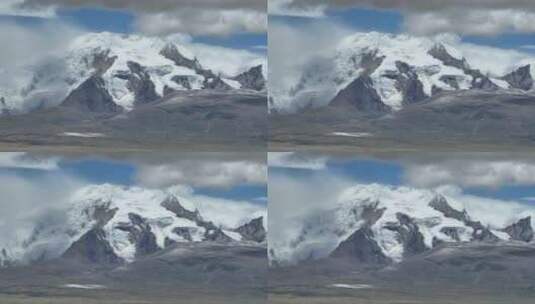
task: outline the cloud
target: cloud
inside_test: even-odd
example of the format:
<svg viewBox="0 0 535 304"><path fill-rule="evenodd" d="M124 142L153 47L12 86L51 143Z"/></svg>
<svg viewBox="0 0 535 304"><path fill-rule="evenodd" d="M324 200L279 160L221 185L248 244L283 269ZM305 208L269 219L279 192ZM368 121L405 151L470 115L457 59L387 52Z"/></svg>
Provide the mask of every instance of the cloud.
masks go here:
<svg viewBox="0 0 535 304"><path fill-rule="evenodd" d="M188 8L179 10L179 11L140 15L136 22L137 29L146 34L153 35L164 35L179 32L183 32L194 35L211 35L216 36L229 35L236 32L241 32L262 33L266 31L267 25L267 19L265 13L252 10L209 10L187 9Z"/></svg>
<svg viewBox="0 0 535 304"><path fill-rule="evenodd" d="M269 167L282 168L304 169L313 170L321 170L326 169L328 158L326 157L319 157L309 156L301 153L287 152L269 152L268 155L268 163Z"/></svg>
<svg viewBox="0 0 535 304"><path fill-rule="evenodd" d="M39 17L42 18L50 18L55 16L55 8L52 6L40 9L36 9L28 8L22 6L24 1L25 0L2 0L0 3L0 15L11 16Z"/></svg>
<svg viewBox="0 0 535 304"><path fill-rule="evenodd" d="M332 208L337 202L339 195L346 189L355 183L333 174L323 171L315 171L314 174L303 176L304 175L294 176L279 172L270 172L269 177L268 198L269 196L268 212L269 216L268 227L268 245L270 249L270 259L293 260L288 256L293 256L296 252L285 252L285 248L297 239L302 230L304 223L304 219L320 210ZM273 252L277 257L272 256Z"/></svg>
<svg viewBox="0 0 535 304"><path fill-rule="evenodd" d="M0 248L10 247L11 242L15 243L30 236L34 229L39 225L58 224L64 220L64 208L69 204L68 199L73 192L84 184L82 182L73 177L58 173L43 174L36 177L24 177L13 174L8 174L2 173L0 176L0 193L2 193L2 199L0 199L0 227Z"/></svg>
<svg viewBox="0 0 535 304"><path fill-rule="evenodd" d="M530 12L510 9L496 10L485 10L477 9L469 10L451 9L451 10L435 12L411 13L406 15L404 26L408 32L420 35L425 35L449 32L453 32L466 35L472 35L489 36L508 32L521 33L535 33L535 25L532 21L535 17L535 12Z"/></svg>
<svg viewBox="0 0 535 304"><path fill-rule="evenodd" d="M520 161L505 160L485 161L469 160L465 161L459 160L451 160L430 164L411 164L406 166L404 179L412 185L420 187L434 187L444 185L458 185L462 187L485 187L494 188L504 186L525 185L535 185L535 163Z"/></svg>
<svg viewBox="0 0 535 304"><path fill-rule="evenodd" d="M44 75L60 75L65 73L66 66L61 56L68 47L71 41L84 32L74 27L51 19L42 23L38 26L18 24L10 21L0 21L0 41L4 41L0 55L0 96L21 96L18 90L29 86L34 80L35 72ZM68 93L68 89L62 80L57 77L45 77L39 81L47 86L49 90L34 91L26 96L15 99L6 98L9 106L25 111L32 109L45 103L49 105L57 105Z"/></svg>
<svg viewBox="0 0 535 304"><path fill-rule="evenodd" d="M48 170L57 170L60 159L59 157L41 157L33 155L28 154L24 152L2 152L0 155L0 168L20 168L25 169Z"/></svg>
<svg viewBox="0 0 535 304"><path fill-rule="evenodd" d="M264 33L267 28L266 2L262 0L203 0L199 1L183 0L162 0L154 1L136 0L132 1L122 0L81 0L77 1L57 0L25 0L21 7L30 10L36 10L41 8L60 7L74 8L89 7L97 7L111 9L127 10L133 12L137 17L135 23L137 29L143 33L153 35L166 35L172 33L188 33L194 35L211 35L215 36L228 35L234 33Z"/></svg>
<svg viewBox="0 0 535 304"><path fill-rule="evenodd" d="M268 215L265 205L256 204L249 202L236 200L232 200L196 194L195 192L182 187L173 186L167 190L180 198L181 203L192 206L196 209L198 209L201 214L212 221L217 225L227 228L235 228L247 223L253 219L260 217L263 217L265 229L267 226L267 219Z"/></svg>
<svg viewBox="0 0 535 304"><path fill-rule="evenodd" d="M267 179L267 169L265 165L260 163L248 161L207 161L185 160L172 163L155 165L141 165L138 171L137 180L140 184L151 187L162 187L176 185L187 185L195 187L226 188L238 185L262 185L266 183Z"/></svg>
<svg viewBox="0 0 535 304"><path fill-rule="evenodd" d="M484 0L469 0L435 1L422 0L408 1L382 0L363 0L357 1L341 0L271 0L269 7L270 14L281 15L292 15L314 17L323 16L328 9L365 8L391 10L397 10L405 17L404 28L413 34L428 35L450 32L468 35L494 35L511 32L518 33L535 33L535 27L531 21L535 15L535 2L523 0L494 0L490 1Z"/></svg>
<svg viewBox="0 0 535 304"><path fill-rule="evenodd" d="M292 112L311 105L323 105L329 102L332 98L333 87L325 83L326 88L317 88L315 102L311 100L310 95L304 96L290 96L293 89L299 82L304 69L312 65L317 66L321 65L322 74L328 74L333 65L329 58L340 41L353 31L335 22L321 19L298 26L276 19L270 20L268 56L269 68L269 88L274 104L269 105L276 110Z"/></svg>

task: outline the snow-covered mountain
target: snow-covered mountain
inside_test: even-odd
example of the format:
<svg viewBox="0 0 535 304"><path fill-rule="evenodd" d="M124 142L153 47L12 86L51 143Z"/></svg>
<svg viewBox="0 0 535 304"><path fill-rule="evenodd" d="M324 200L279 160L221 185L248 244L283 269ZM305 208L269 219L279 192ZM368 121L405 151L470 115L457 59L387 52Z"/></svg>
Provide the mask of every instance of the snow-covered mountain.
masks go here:
<svg viewBox="0 0 535 304"><path fill-rule="evenodd" d="M302 225L284 239L269 240L271 263L280 265L291 264L306 260L330 257L350 259L358 263L386 265L401 262L404 258L428 251L444 243L518 241L527 243L533 241L533 230L531 219L535 214L535 208L511 202L502 202L466 196L444 195L432 190L424 190L406 187L394 187L376 184L354 186L343 192L336 203L332 207L316 211L294 221Z"/></svg>
<svg viewBox="0 0 535 304"><path fill-rule="evenodd" d="M251 52L199 45L177 39L115 34L106 32L84 34L71 41L66 49L46 56L41 60L27 64L21 64L16 71L0 69L0 109L13 113L22 112L61 104L72 105L82 105L88 110L114 112L133 109L137 105L157 100L175 91L207 89L246 89L258 91L265 91L265 58Z"/></svg>
<svg viewBox="0 0 535 304"><path fill-rule="evenodd" d="M357 33L342 39L330 54L313 58L304 65L299 77L285 87L271 89L271 108L281 112L312 106L337 105L350 105L362 111L386 112L401 110L405 105L426 101L429 97L450 91L475 89L490 90L509 89L523 91L532 91L535 57L521 52L482 46L461 42L458 37L443 35L431 38L370 32Z"/></svg>
<svg viewBox="0 0 535 304"><path fill-rule="evenodd" d="M0 245L0 266L28 263L56 258L61 256L93 263L111 263L132 262L138 257L157 252L175 243L204 242L242 242L256 244L265 243L266 236L265 223L266 213L264 208L246 204L227 206L223 203L215 203L208 198L204 200L193 200L182 192L171 189L167 190L154 190L135 187L124 187L105 184L84 187L75 192L69 200L69 205L59 210L40 214L30 227L20 227L16 235Z"/></svg>

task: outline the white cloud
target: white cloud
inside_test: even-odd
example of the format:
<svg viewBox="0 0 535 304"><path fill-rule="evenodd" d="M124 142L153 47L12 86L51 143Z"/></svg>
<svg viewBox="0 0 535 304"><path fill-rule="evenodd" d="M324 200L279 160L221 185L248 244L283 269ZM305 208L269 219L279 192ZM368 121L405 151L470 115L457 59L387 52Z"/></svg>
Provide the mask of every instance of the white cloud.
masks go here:
<svg viewBox="0 0 535 304"><path fill-rule="evenodd" d="M267 77L267 60L266 55L246 50L241 50L196 43L186 43L185 46L195 54L195 55L203 65L211 68L214 72L229 76L235 76L254 66L263 65L264 69L263 68L264 77Z"/></svg>
<svg viewBox="0 0 535 304"><path fill-rule="evenodd" d="M267 17L265 13L252 10L202 10L185 8L180 10L169 12L165 12L154 14L146 14L140 15L136 21L137 28L143 33L151 35L162 35L179 32L195 35L208 35L219 36L242 32L261 33L265 32L267 28Z"/></svg>
<svg viewBox="0 0 535 304"><path fill-rule="evenodd" d="M510 185L535 185L535 164L527 162L498 160L499 161L448 161L432 164L412 164L406 166L405 179L411 184L420 187L432 187L444 185L458 185L464 187L489 187L493 188Z"/></svg>
<svg viewBox="0 0 535 304"><path fill-rule="evenodd" d="M55 7L51 6L44 8L36 9L28 8L21 6L25 0L2 0L0 3L0 15L13 16L39 17L44 18L50 18L55 16Z"/></svg>
<svg viewBox="0 0 535 304"><path fill-rule="evenodd" d="M321 170L326 169L328 158L326 157L322 157L308 156L304 154L300 153L288 152L269 152L268 155L268 163L269 167L289 168L300 169L317 170Z"/></svg>
<svg viewBox="0 0 535 304"><path fill-rule="evenodd" d="M312 63L324 62L322 73L328 73L332 65L329 59L340 41L354 31L347 28L337 23L322 19L297 26L276 19L270 20L269 33L268 60L269 64L269 84L270 94L273 98L273 109L291 112L310 105L310 96L305 96L301 99L297 96L290 96L289 92L297 85L305 68ZM328 103L331 99L317 96L317 100L324 103ZM326 96L331 93L327 88L323 90L317 89L316 92L325 92Z"/></svg>
<svg viewBox="0 0 535 304"><path fill-rule="evenodd" d="M0 174L0 192L3 196L0 200L0 240L0 249L4 245L23 239L29 236L37 224L44 224L43 221L60 221L65 213L61 211L68 203L67 198L77 189L84 184L73 177L55 173L53 174L48 174L35 178L25 178L14 175Z"/></svg>
<svg viewBox="0 0 535 304"><path fill-rule="evenodd" d="M137 179L140 184L152 187L158 187L176 185L189 185L195 187L205 187L224 188L239 185L261 185L266 183L267 179L267 169L265 165L260 163L249 161L202 161L188 160L168 164L152 165L141 165L137 175Z"/></svg>
<svg viewBox="0 0 535 304"><path fill-rule="evenodd" d="M269 14L276 15L290 16L305 17L323 17L325 14L326 5L320 4L308 5L297 7L292 5L294 1L290 0L268 0L268 10Z"/></svg>
<svg viewBox="0 0 535 304"><path fill-rule="evenodd" d="M24 152L2 152L0 155L0 168L21 168L26 169L49 170L57 170L60 158L56 157L41 157L33 155L28 154Z"/></svg>
<svg viewBox="0 0 535 304"><path fill-rule="evenodd" d="M494 0L490 1L480 0L429 1L425 0L403 1L365 0L354 1L350 0L269 0L269 13L275 15L301 16L312 17L322 17L328 9L369 8L374 9L397 10L405 17L404 24L405 29L413 34L430 35L440 33L454 32L459 34L474 35L494 35L511 32L518 33L535 33L535 27L531 21L535 15L535 2L522 0Z"/></svg>
<svg viewBox="0 0 535 304"><path fill-rule="evenodd" d="M453 9L445 11L414 13L407 14L405 20L404 25L407 31L415 34L426 35L449 32L453 32L466 35L474 35L489 36L498 34L511 32L518 33L531 33L535 32L535 25L532 21L535 16L535 12L522 11L510 9L496 10L478 10L480 9L466 10Z"/></svg>
<svg viewBox="0 0 535 304"><path fill-rule="evenodd" d="M8 0L17 2L21 8L28 11L41 11L45 10L52 11L57 7L68 8L98 7L108 9L128 10L136 15L135 23L138 30L145 34L156 35L166 35L172 33L188 33L194 35L203 35L222 36L234 33L265 33L267 28L266 0L204 0L200 1L182 0L156 0L152 1L138 0L82 0L78 1L58 0Z"/></svg>
<svg viewBox="0 0 535 304"><path fill-rule="evenodd" d="M283 255L293 255L293 253L280 252L280 248L285 248L287 244L291 244L299 235L305 223L301 220L311 214L320 210L332 208L336 204L340 193L355 183L338 176L317 170L317 173L312 175L298 177L280 173L270 173L269 177L268 198L269 196L268 212L269 216L268 229L268 246L276 251L276 254Z"/></svg>

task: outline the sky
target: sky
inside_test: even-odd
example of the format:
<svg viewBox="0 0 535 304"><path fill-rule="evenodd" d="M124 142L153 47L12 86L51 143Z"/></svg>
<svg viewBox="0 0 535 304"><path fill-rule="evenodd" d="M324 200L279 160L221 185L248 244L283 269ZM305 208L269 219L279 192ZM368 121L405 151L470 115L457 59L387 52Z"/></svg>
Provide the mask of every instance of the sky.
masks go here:
<svg viewBox="0 0 535 304"><path fill-rule="evenodd" d="M262 155L257 155L247 158L236 158L216 153L207 153L202 156L185 155L181 156L168 156L159 158L131 157L124 159L118 159L111 157L93 156L73 157L33 155L18 153L0 153L0 177L17 178L36 184L48 182L60 177L65 180L69 180L81 187L87 185L98 185L106 183L130 187L135 186L160 189L164 189L178 185L192 187L195 194L238 201L245 201L260 205L266 205L267 188L266 181L266 169Z"/></svg>
<svg viewBox="0 0 535 304"><path fill-rule="evenodd" d="M310 1L296 0L270 0L269 11L271 20L303 24L320 20L328 20L358 31L377 31L393 33L406 33L418 35L433 35L443 33L453 33L459 35L463 41L503 48L512 48L533 51L532 45L535 37L535 26L531 21L535 15L535 5L529 1L517 0L472 1L468 0L440 1L426 1L422 0L404 1L360 0L353 1L337 0L314 0Z"/></svg>
<svg viewBox="0 0 535 304"><path fill-rule="evenodd" d="M227 0L219 1L206 0L199 4L191 3L191 1L180 1L159 0L150 2L136 1L118 1L96 0L73 1L51 0L42 1L26 0L5 0L0 6L0 21L10 21L22 26L40 26L50 23L57 23L66 24L84 31L97 32L105 31L129 34L133 33L154 36L164 36L178 33L187 35L192 37L193 42L203 43L239 49L247 49L258 52L262 52L261 46L267 45L265 1L246 1Z"/></svg>
<svg viewBox="0 0 535 304"><path fill-rule="evenodd" d="M273 176L305 181L318 179L324 181L331 179L338 181L337 186L349 187L354 184L370 184L375 183L397 187L404 186L422 189L440 189L444 187L453 187L467 195L472 195L486 198L517 202L535 206L535 158L524 156L509 157L497 154L485 155L460 155L456 156L440 155L412 158L394 158L386 159L346 156L328 156L309 154L281 153L270 153L269 160L269 167L270 183ZM341 189L333 187L332 195Z"/></svg>

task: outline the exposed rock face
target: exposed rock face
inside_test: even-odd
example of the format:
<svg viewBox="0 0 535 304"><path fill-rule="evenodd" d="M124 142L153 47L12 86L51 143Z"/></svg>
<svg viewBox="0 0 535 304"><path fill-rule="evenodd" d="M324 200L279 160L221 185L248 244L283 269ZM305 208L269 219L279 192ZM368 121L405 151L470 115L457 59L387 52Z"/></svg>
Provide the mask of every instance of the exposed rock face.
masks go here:
<svg viewBox="0 0 535 304"><path fill-rule="evenodd" d="M440 231L455 241L459 242L460 240L460 236L459 230L463 228L457 227L443 227Z"/></svg>
<svg viewBox="0 0 535 304"><path fill-rule="evenodd" d="M84 212L96 221L95 226L95 227L100 228L104 227L115 215L115 213L117 213L118 208L110 209L110 202L106 202L101 204L95 204L97 205L93 208L85 209Z"/></svg>
<svg viewBox="0 0 535 304"><path fill-rule="evenodd" d="M360 76L344 89L338 93L336 97L331 102L331 106L338 106L351 107L363 112L374 113L385 113L390 111L390 107L384 104L377 92L373 86L373 80L368 76Z"/></svg>
<svg viewBox="0 0 535 304"><path fill-rule="evenodd" d="M92 60L91 65L95 70L94 75L96 76L100 76L104 74L115 62L117 58L117 56L109 57L110 51L111 50L107 50L102 52L94 54Z"/></svg>
<svg viewBox="0 0 535 304"><path fill-rule="evenodd" d="M226 83L218 76L212 76L205 79L203 83L203 89L222 90L229 90L233 88Z"/></svg>
<svg viewBox="0 0 535 304"><path fill-rule="evenodd" d="M168 210L174 213L179 217L185 218L195 222L199 226L205 228L205 232L204 236L207 241L224 242L231 242L233 239L226 235L220 228L216 226L211 222L206 221L202 218L197 210L193 212L188 210L183 207L175 197L171 196L166 199L161 205Z"/></svg>
<svg viewBox="0 0 535 304"><path fill-rule="evenodd" d="M438 194L429 204L429 206L438 211L444 214L444 216L458 220L462 222L464 222L468 220L468 216L466 212L466 211L461 212L451 207L448 202L443 196L439 195Z"/></svg>
<svg viewBox="0 0 535 304"><path fill-rule="evenodd" d="M461 212L451 207L447 201L443 196L436 196L429 204L429 206L438 211L444 214L444 216L458 220L462 222L473 229L472 238L473 241L494 242L500 239L495 235L486 227L480 222L471 220L466 211Z"/></svg>
<svg viewBox="0 0 535 304"><path fill-rule="evenodd" d="M234 231L238 232L242 236L244 240L252 241L260 243L264 242L266 239L266 232L264 228L263 221L263 217L259 217L250 221L250 222L245 224L241 226Z"/></svg>
<svg viewBox="0 0 535 304"><path fill-rule="evenodd" d="M185 57L179 52L175 45L171 44L167 44L161 51L160 54L166 58L174 62L177 66L181 66L189 68L193 70L198 74L202 75L205 79L203 85L203 89L226 90L233 89L228 85L219 77L210 70L204 69L196 58L192 60Z"/></svg>
<svg viewBox="0 0 535 304"><path fill-rule="evenodd" d="M421 253L428 249L425 245L423 235L421 234L417 225L412 218L405 214L401 213L397 213L396 216L399 222L395 223L389 223L385 228L398 233L399 241L403 244L404 250L404 255L409 256Z"/></svg>
<svg viewBox="0 0 535 304"><path fill-rule="evenodd" d="M177 235L188 241L192 241L191 229L188 227L177 227L173 229L173 232Z"/></svg>
<svg viewBox="0 0 535 304"><path fill-rule="evenodd" d="M378 56L378 50L373 50L375 51L363 54L358 65L358 66L364 70L363 74L361 75L365 75L368 76L375 72L380 65L381 65L385 58L385 56ZM355 59L352 60L355 61Z"/></svg>
<svg viewBox="0 0 535 304"><path fill-rule="evenodd" d="M383 208L378 208L379 204L379 201L374 202L374 203L367 205L366 204L360 213L360 217L365 221L364 225L368 227L370 227L374 225L383 215L387 207Z"/></svg>
<svg viewBox="0 0 535 304"><path fill-rule="evenodd" d="M450 55L444 45L440 44L437 44L427 53L438 60L442 61L444 64L450 66L455 67L464 71L465 70L470 68L465 58L459 59L456 58Z"/></svg>
<svg viewBox="0 0 535 304"><path fill-rule="evenodd" d="M144 67L139 64L135 62L129 61L127 64L130 71L115 75L115 77L123 79L128 81L127 87L132 93L133 91L135 97L134 104L141 104L150 102L159 99L159 97L156 92L154 83L152 81L149 74L146 71Z"/></svg>
<svg viewBox="0 0 535 304"><path fill-rule="evenodd" d="M472 76L472 80L471 89L494 90L498 89L498 86L491 81L490 78L483 74L477 69L472 69L467 62L465 58L459 59L452 56L448 52L446 48L441 44L437 44L427 53L438 60L442 61L444 65L451 66L462 70L466 74Z"/></svg>
<svg viewBox="0 0 535 304"><path fill-rule="evenodd" d="M452 75L444 75L440 77L440 81L441 81L448 85L452 88L456 90L459 90L458 76Z"/></svg>
<svg viewBox="0 0 535 304"><path fill-rule="evenodd" d="M130 241L136 245L136 256L142 256L156 252L160 249L157 244L155 235L152 232L151 228L142 217L134 213L129 213L128 216L131 223L123 223L115 228L117 229L128 232Z"/></svg>
<svg viewBox="0 0 535 304"><path fill-rule="evenodd" d="M266 82L262 72L263 67L261 65L254 67L247 71L233 78L241 84L242 88L260 91L264 90L266 87Z"/></svg>
<svg viewBox="0 0 535 304"><path fill-rule="evenodd" d="M419 79L413 68L406 63L401 61L396 61L397 72L392 71L382 76L392 79L396 81L395 87L402 93L403 98L402 103L406 105L419 102L426 99L428 97L425 93L423 89L423 85Z"/></svg>
<svg viewBox="0 0 535 304"><path fill-rule="evenodd" d="M166 58L174 62L177 66L181 66L189 68L195 71L199 71L203 70L199 62L196 58L192 60L187 58L182 55L174 44L168 43L159 53Z"/></svg>
<svg viewBox="0 0 535 304"><path fill-rule="evenodd" d="M198 211L199 210L197 210L193 212L186 209L181 205L177 198L173 196L169 196L166 200L161 203L161 206L173 213L177 216L183 218L196 222L200 220L200 215Z"/></svg>
<svg viewBox="0 0 535 304"><path fill-rule="evenodd" d="M104 80L98 76L91 76L77 88L71 92L67 98L63 101L62 106L74 107L82 111L86 111L98 113L118 113L122 111L121 107L115 103L112 97L105 88Z"/></svg>
<svg viewBox="0 0 535 304"><path fill-rule="evenodd" d="M497 90L499 87L491 81L488 77L484 75L478 70L471 70L470 73L473 77L472 84L472 89L493 90Z"/></svg>
<svg viewBox="0 0 535 304"><path fill-rule="evenodd" d="M192 88L191 83L190 76L182 75L177 75L172 78L172 80L186 89L190 90Z"/></svg>
<svg viewBox="0 0 535 304"><path fill-rule="evenodd" d="M349 259L359 263L374 265L385 265L392 262L382 251L381 249L374 239L373 231L368 227L363 227L352 234L349 238L344 241L331 253L330 257L337 258Z"/></svg>
<svg viewBox="0 0 535 304"><path fill-rule="evenodd" d="M109 265L119 264L124 262L121 258L117 256L112 248L105 238L105 232L101 229L96 228L91 230L85 234L78 240L72 244L69 248L63 255L64 258L77 260L85 263L89 263Z"/></svg>
<svg viewBox="0 0 535 304"><path fill-rule="evenodd" d="M510 235L511 239L520 241L529 242L533 241L533 230L531 224L531 216L529 216L509 226L504 229L505 232Z"/></svg>
<svg viewBox="0 0 535 304"><path fill-rule="evenodd" d="M505 75L502 79L508 82L511 87L523 90L530 90L533 86L533 80L532 76L530 72L530 65L528 65L521 67L514 71L509 74Z"/></svg>
<svg viewBox="0 0 535 304"><path fill-rule="evenodd" d="M1 251L0 249L0 268L3 267L8 267L13 265L16 264L12 262L12 260L7 251L4 247Z"/></svg>

